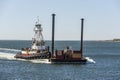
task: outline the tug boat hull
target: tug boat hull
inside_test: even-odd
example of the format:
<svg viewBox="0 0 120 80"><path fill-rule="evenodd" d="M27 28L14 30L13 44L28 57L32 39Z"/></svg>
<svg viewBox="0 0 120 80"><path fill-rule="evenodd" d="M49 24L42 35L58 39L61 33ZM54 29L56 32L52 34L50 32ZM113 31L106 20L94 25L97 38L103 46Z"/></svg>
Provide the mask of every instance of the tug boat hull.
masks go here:
<svg viewBox="0 0 120 80"><path fill-rule="evenodd" d="M16 58L25 59L30 59L28 60L35 59L49 59L50 57L49 53L43 54L38 53L32 54L25 54L19 53L14 56Z"/></svg>

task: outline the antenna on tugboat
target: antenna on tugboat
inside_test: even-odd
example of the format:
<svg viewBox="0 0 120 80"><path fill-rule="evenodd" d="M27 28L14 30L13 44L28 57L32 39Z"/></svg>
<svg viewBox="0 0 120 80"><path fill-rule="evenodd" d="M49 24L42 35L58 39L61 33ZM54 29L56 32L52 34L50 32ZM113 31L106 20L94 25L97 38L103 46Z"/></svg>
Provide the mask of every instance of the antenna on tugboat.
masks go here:
<svg viewBox="0 0 120 80"><path fill-rule="evenodd" d="M83 28L84 22L84 18L82 18L81 21L81 42L80 46L81 56L83 56Z"/></svg>
<svg viewBox="0 0 120 80"><path fill-rule="evenodd" d="M52 14L52 49L51 58L54 53L54 35L55 23L55 14Z"/></svg>
<svg viewBox="0 0 120 80"><path fill-rule="evenodd" d="M39 21L39 16L37 16L37 20L36 22L38 25Z"/></svg>

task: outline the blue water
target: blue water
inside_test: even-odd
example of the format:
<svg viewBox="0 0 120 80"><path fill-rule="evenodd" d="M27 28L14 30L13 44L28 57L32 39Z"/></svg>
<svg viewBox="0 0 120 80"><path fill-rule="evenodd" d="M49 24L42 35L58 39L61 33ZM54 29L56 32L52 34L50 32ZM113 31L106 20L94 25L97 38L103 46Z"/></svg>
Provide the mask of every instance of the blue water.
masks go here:
<svg viewBox="0 0 120 80"><path fill-rule="evenodd" d="M33 63L28 61L24 61L12 60L4 59L0 58L0 80L120 80L120 43L118 42L108 42L90 41L84 41L84 51L83 49L84 55L85 57L89 57L93 59L96 63L88 63L83 65L79 64L49 64ZM30 47L31 45L31 41L27 41L13 40L0 40L0 53L16 54L22 47ZM72 46L72 49L79 50L80 46L80 42L78 41L56 41L55 44L55 49L63 49L67 46ZM46 41L46 45L52 46L50 41Z"/></svg>

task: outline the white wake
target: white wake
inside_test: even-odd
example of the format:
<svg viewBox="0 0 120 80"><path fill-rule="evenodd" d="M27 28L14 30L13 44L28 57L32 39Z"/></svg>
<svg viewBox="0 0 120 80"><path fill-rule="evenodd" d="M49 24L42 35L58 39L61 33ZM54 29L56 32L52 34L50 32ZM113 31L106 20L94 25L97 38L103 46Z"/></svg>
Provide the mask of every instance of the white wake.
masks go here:
<svg viewBox="0 0 120 80"><path fill-rule="evenodd" d="M35 60L29 60L30 62L35 63L41 63L50 64L52 62L49 62L49 59L37 59Z"/></svg>
<svg viewBox="0 0 120 80"><path fill-rule="evenodd" d="M5 48L0 48L0 51L11 52L18 52L21 51L17 49L13 49Z"/></svg>
<svg viewBox="0 0 120 80"><path fill-rule="evenodd" d="M84 57L86 58L88 62L92 63L96 63L93 59L89 57Z"/></svg>
<svg viewBox="0 0 120 80"><path fill-rule="evenodd" d="M6 59L11 60L15 60L15 57L14 59L15 54L9 53L0 52L0 59Z"/></svg>
<svg viewBox="0 0 120 80"><path fill-rule="evenodd" d="M0 59L6 59L11 60L15 60L14 55L15 57L15 53L17 53L21 50L14 49L4 48L0 48Z"/></svg>

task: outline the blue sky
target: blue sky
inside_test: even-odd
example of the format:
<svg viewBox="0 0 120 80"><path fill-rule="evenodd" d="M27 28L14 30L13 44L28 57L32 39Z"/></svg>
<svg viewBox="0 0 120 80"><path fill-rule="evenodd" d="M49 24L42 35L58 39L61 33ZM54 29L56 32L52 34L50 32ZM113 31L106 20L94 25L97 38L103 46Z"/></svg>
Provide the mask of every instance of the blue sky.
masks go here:
<svg viewBox="0 0 120 80"><path fill-rule="evenodd" d="M41 25L42 23L44 39L47 40L51 40L51 14L54 13L56 14L56 18L55 39L58 40L79 40L80 38L80 19L83 18L85 19L84 26L84 40L106 40L116 38L120 38L120 0L0 0L0 40L31 40L34 34L33 29L38 15L39 17Z"/></svg>

